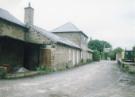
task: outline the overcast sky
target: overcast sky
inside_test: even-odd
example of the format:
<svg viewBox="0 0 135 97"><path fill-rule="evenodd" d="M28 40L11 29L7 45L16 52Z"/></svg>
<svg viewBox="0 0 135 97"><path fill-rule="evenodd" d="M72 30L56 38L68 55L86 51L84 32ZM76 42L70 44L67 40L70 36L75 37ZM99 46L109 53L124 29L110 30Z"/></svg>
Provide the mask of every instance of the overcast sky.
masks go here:
<svg viewBox="0 0 135 97"><path fill-rule="evenodd" d="M24 9L28 4L28 2L31 2L32 7L35 9L34 24L44 28L47 30L51 30L67 22L71 22L74 24L83 31L90 37L94 39L96 39L105 40L109 42L114 46L112 47L116 47L120 46L124 48L131 49L131 47L135 45L135 0L0 0L0 7L5 9L7 10L22 21L23 21L24 17Z"/></svg>

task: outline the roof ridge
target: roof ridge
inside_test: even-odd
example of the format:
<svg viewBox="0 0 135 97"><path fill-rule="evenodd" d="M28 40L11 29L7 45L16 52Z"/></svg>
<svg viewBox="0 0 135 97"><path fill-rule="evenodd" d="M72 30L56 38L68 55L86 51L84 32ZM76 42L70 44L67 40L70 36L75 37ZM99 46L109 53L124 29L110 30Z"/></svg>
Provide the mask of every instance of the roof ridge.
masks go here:
<svg viewBox="0 0 135 97"><path fill-rule="evenodd" d="M66 23L58 27L51 31L54 32L62 32L65 31L63 32L72 31L82 31L80 29L76 27L73 23L69 22Z"/></svg>

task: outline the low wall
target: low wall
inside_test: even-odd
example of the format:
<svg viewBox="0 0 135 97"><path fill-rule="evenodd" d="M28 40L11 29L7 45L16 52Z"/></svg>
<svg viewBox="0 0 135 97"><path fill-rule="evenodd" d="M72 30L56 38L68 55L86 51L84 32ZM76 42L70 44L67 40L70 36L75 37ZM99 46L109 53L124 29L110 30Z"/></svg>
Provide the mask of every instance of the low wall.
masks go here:
<svg viewBox="0 0 135 97"><path fill-rule="evenodd" d="M131 62L125 62L121 60L118 60L118 63L121 69L126 72L130 73L134 73L135 75L135 63Z"/></svg>

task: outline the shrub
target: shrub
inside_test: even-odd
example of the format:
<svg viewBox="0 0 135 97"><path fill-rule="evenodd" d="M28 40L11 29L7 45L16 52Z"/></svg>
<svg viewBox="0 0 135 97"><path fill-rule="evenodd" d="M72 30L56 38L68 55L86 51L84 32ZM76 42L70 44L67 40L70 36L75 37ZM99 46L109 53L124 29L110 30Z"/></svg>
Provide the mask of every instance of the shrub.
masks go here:
<svg viewBox="0 0 135 97"><path fill-rule="evenodd" d="M53 72L53 71L50 67L46 66L39 66L37 69L37 71L44 72L46 73Z"/></svg>
<svg viewBox="0 0 135 97"><path fill-rule="evenodd" d="M87 59L87 63L90 63L92 60L91 59Z"/></svg>
<svg viewBox="0 0 135 97"><path fill-rule="evenodd" d="M6 74L6 71L4 67L0 67L0 79L5 78Z"/></svg>
<svg viewBox="0 0 135 97"><path fill-rule="evenodd" d="M84 61L82 58L80 62L81 63L82 63L83 65Z"/></svg>
<svg viewBox="0 0 135 97"><path fill-rule="evenodd" d="M96 50L95 50L93 54L93 60L96 61L100 61L100 52Z"/></svg>
<svg viewBox="0 0 135 97"><path fill-rule="evenodd" d="M129 70L129 66L125 64L124 68L127 72Z"/></svg>

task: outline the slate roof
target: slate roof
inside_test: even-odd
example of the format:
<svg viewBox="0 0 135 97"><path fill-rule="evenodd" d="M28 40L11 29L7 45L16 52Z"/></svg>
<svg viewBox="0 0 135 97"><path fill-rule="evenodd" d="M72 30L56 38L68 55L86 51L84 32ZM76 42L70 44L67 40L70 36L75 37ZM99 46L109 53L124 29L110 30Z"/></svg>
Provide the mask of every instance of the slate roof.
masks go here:
<svg viewBox="0 0 135 97"><path fill-rule="evenodd" d="M38 32L40 32L40 33L48 38L53 41L57 43L59 43L69 46L81 49L78 45L71 41L65 38L57 36L57 35L51 32L46 31L46 30L36 26L31 26L32 28ZM0 18L9 22L19 25L19 26L26 27L24 23L19 20L7 11L1 8L0 9ZM66 33L66 31L71 32L69 31L74 32L78 32L82 30L79 30L76 26L69 22L70 23L67 23L58 28L57 27L54 31L53 29L53 32L58 32L56 31L61 32L65 31Z"/></svg>
<svg viewBox="0 0 135 97"><path fill-rule="evenodd" d="M73 24L69 22L51 31L54 32L62 32L65 31L63 32L72 31L82 31L80 30Z"/></svg>
<svg viewBox="0 0 135 97"><path fill-rule="evenodd" d="M74 33L78 32L82 33L84 36L89 37L78 28L73 24L69 22L67 23L66 23L63 25L57 28L56 28L50 32L58 33L59 32L64 32L62 33L66 32L70 33L71 31L71 33L76 32Z"/></svg>
<svg viewBox="0 0 135 97"><path fill-rule="evenodd" d="M21 26L25 27L25 24L23 23L22 22L12 15L7 11L1 8L0 9L0 18L5 20L16 24Z"/></svg>
<svg viewBox="0 0 135 97"><path fill-rule="evenodd" d="M66 45L77 48L81 48L79 46L72 42L67 39L63 38L60 37L56 35L51 32L49 32L41 28L36 26L32 26L33 29L39 32L43 35L50 39L51 40L57 43L65 44ZM7 11L1 8L0 9L0 18L10 22L13 23L14 23L21 26L26 27L24 23L23 23L11 14Z"/></svg>
<svg viewBox="0 0 135 97"><path fill-rule="evenodd" d="M43 35L56 43L58 43L65 44L65 45L77 48L81 49L80 48L80 47L74 43L69 40L65 38L60 37L51 32L49 32L42 28L35 26L31 26L35 31L39 32Z"/></svg>

